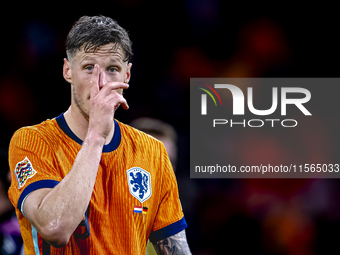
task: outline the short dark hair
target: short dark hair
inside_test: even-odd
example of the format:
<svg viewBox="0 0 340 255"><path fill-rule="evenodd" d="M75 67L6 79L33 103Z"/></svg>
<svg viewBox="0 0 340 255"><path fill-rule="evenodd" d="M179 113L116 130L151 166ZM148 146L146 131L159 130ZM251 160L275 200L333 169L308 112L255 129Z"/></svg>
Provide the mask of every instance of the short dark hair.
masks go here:
<svg viewBox="0 0 340 255"><path fill-rule="evenodd" d="M75 56L78 51L85 50L83 51L87 52L92 49L94 53L98 47L111 43L115 43L113 49L122 48L124 55L124 61L130 61L133 54L131 47L132 43L126 30L120 26L119 26L117 22L111 18L100 15L101 16L83 16L77 21L75 23L68 34L66 41L66 50L67 56L69 60Z"/></svg>

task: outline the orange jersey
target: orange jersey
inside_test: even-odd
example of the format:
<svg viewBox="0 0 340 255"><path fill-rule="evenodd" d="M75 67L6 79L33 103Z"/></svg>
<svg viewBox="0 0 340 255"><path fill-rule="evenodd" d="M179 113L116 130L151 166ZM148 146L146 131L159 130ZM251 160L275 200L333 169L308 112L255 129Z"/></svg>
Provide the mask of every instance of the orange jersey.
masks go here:
<svg viewBox="0 0 340 255"><path fill-rule="evenodd" d="M153 242L163 239L179 232L187 226L184 217L179 199L176 179L164 145L159 141L146 134L115 120L115 133L111 142L104 146L93 192L88 208L82 221L71 237L68 244L60 249L50 246L39 234L33 226L24 216L22 208L26 198L32 191L42 188L54 188L68 174L81 147L82 142L68 127L63 115L56 118L31 127L20 128L13 136L9 148L9 159L12 181L9 191L9 197L15 208L24 242L26 255L35 254L145 254L147 239Z"/></svg>

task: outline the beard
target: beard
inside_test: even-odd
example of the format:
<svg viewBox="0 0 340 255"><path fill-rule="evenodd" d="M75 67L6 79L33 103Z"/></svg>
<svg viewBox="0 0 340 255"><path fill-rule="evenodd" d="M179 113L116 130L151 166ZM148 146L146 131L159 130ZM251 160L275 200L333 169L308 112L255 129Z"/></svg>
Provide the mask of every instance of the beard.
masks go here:
<svg viewBox="0 0 340 255"><path fill-rule="evenodd" d="M85 104L83 99L78 95L75 89L75 86L73 86L72 91L72 99L74 103L82 115L88 120L89 120L89 113L87 109L85 108Z"/></svg>

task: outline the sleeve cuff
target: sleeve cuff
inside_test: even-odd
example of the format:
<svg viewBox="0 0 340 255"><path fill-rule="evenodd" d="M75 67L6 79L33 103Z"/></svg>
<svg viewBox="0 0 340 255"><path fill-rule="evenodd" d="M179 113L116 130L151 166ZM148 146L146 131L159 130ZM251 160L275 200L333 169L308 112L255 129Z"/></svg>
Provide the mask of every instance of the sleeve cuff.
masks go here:
<svg viewBox="0 0 340 255"><path fill-rule="evenodd" d="M27 186L21 194L18 201L17 207L24 215L22 208L23 210L23 204L26 199L30 193L38 189L45 188L53 188L60 182L53 180L41 180L30 184L30 185Z"/></svg>
<svg viewBox="0 0 340 255"><path fill-rule="evenodd" d="M156 231L152 231L150 234L149 238L152 243L156 243L157 241L161 240L178 233L187 227L187 224L184 217L182 219L167 226L163 228Z"/></svg>

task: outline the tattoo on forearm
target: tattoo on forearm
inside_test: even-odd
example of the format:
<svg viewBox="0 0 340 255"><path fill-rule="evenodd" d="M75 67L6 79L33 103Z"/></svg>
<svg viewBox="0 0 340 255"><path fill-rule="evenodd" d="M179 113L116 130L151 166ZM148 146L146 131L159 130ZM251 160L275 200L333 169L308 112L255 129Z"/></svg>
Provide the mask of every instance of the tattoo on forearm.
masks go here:
<svg viewBox="0 0 340 255"><path fill-rule="evenodd" d="M176 234L165 239L158 241L155 245L154 243L154 247L158 255L191 255L191 254L187 241L185 231L186 230L182 230L182 231Z"/></svg>

